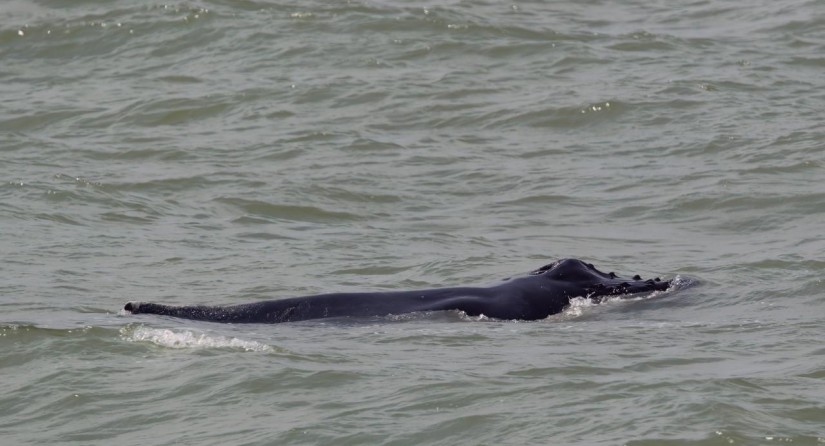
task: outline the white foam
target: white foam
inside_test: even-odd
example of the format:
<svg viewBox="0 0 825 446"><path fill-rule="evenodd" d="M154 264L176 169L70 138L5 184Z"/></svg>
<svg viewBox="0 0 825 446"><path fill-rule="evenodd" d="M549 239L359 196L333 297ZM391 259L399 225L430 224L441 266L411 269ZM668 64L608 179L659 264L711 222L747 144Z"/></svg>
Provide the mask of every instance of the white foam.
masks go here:
<svg viewBox="0 0 825 446"><path fill-rule="evenodd" d="M149 342L163 347L179 349L222 348L240 349L244 351L267 352L272 351L271 347L263 343L222 336L212 336L202 333L196 333L192 331L177 331L145 327L141 326L133 329L127 328L121 329L121 334L124 339L131 342Z"/></svg>
<svg viewBox="0 0 825 446"><path fill-rule="evenodd" d="M564 308L562 312L562 316L567 317L579 317L584 313L586 308L593 307L599 305L620 302L646 300L657 297L674 289L689 286L692 282L677 276L671 281L671 285L666 290L660 290L628 296L628 295L605 296L595 301L591 298L587 297L579 297L571 298L569 305Z"/></svg>
<svg viewBox="0 0 825 446"><path fill-rule="evenodd" d="M592 299L583 297L577 297L570 299L569 305L564 308L561 315L568 317L579 317L584 313L584 309L590 307L597 305Z"/></svg>
<svg viewBox="0 0 825 446"><path fill-rule="evenodd" d="M466 312L462 311L458 311L458 315L461 320L474 322L487 321L494 321L498 319L488 317L482 313L477 316L469 316Z"/></svg>

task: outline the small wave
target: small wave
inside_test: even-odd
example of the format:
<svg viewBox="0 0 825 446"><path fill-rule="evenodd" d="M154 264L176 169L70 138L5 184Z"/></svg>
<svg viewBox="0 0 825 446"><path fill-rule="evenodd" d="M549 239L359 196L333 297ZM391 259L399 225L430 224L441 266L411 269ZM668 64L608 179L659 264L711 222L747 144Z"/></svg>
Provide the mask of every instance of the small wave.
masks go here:
<svg viewBox="0 0 825 446"><path fill-rule="evenodd" d="M244 351L267 352L273 351L271 347L262 343L234 338L219 336L212 336L191 331L175 331L168 329L160 329L145 327L138 327L133 329L127 328L120 329L122 338L131 342L149 342L163 347L179 349L222 348L239 349Z"/></svg>

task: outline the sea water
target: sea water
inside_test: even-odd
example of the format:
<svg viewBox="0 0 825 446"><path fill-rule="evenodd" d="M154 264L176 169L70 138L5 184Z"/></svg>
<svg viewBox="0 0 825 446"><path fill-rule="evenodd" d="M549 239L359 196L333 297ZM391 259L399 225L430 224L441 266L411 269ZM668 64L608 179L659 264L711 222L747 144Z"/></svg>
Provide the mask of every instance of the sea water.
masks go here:
<svg viewBox="0 0 825 446"><path fill-rule="evenodd" d="M15 0L0 5L0 436L4 445L40 445L531 444L632 445L822 444L825 440L825 285L825 8L820 1L442 1L101 1ZM503 321L443 313L262 325L224 325L121 312L128 299L177 304L230 304L316 293L487 284L567 256L583 259L608 272L691 281L692 286L597 305L579 298L563 313L535 322Z"/></svg>

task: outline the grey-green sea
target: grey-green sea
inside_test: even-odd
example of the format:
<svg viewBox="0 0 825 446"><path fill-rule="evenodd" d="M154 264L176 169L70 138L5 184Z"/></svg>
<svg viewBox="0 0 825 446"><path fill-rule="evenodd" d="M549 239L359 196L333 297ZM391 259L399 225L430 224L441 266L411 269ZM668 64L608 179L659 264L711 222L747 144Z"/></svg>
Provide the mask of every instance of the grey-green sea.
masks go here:
<svg viewBox="0 0 825 446"><path fill-rule="evenodd" d="M362 1L176 0L6 0L0 4L0 439L3 445L802 445L825 444L825 4L819 0L551 1L529 0ZM233 304L329 292L376 291L486 284L571 256L622 275L657 276L692 285L600 303L577 297L563 312L538 321L497 320L450 311L272 324L221 324L123 312L130 299L179 305Z"/></svg>

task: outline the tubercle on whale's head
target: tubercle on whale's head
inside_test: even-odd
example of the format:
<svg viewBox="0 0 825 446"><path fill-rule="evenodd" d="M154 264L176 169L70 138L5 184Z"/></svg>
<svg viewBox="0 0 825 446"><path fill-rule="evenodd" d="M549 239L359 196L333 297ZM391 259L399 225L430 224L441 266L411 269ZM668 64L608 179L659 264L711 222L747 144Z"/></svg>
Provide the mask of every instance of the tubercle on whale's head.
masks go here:
<svg viewBox="0 0 825 446"><path fill-rule="evenodd" d="M577 259L561 259L531 272L530 275L539 275L550 280L581 288L584 295L591 296L599 296L629 294L667 289L670 285L669 281L663 281L659 278L644 280L641 276L636 275L629 279L623 278L612 272L605 273L596 269L594 265Z"/></svg>

